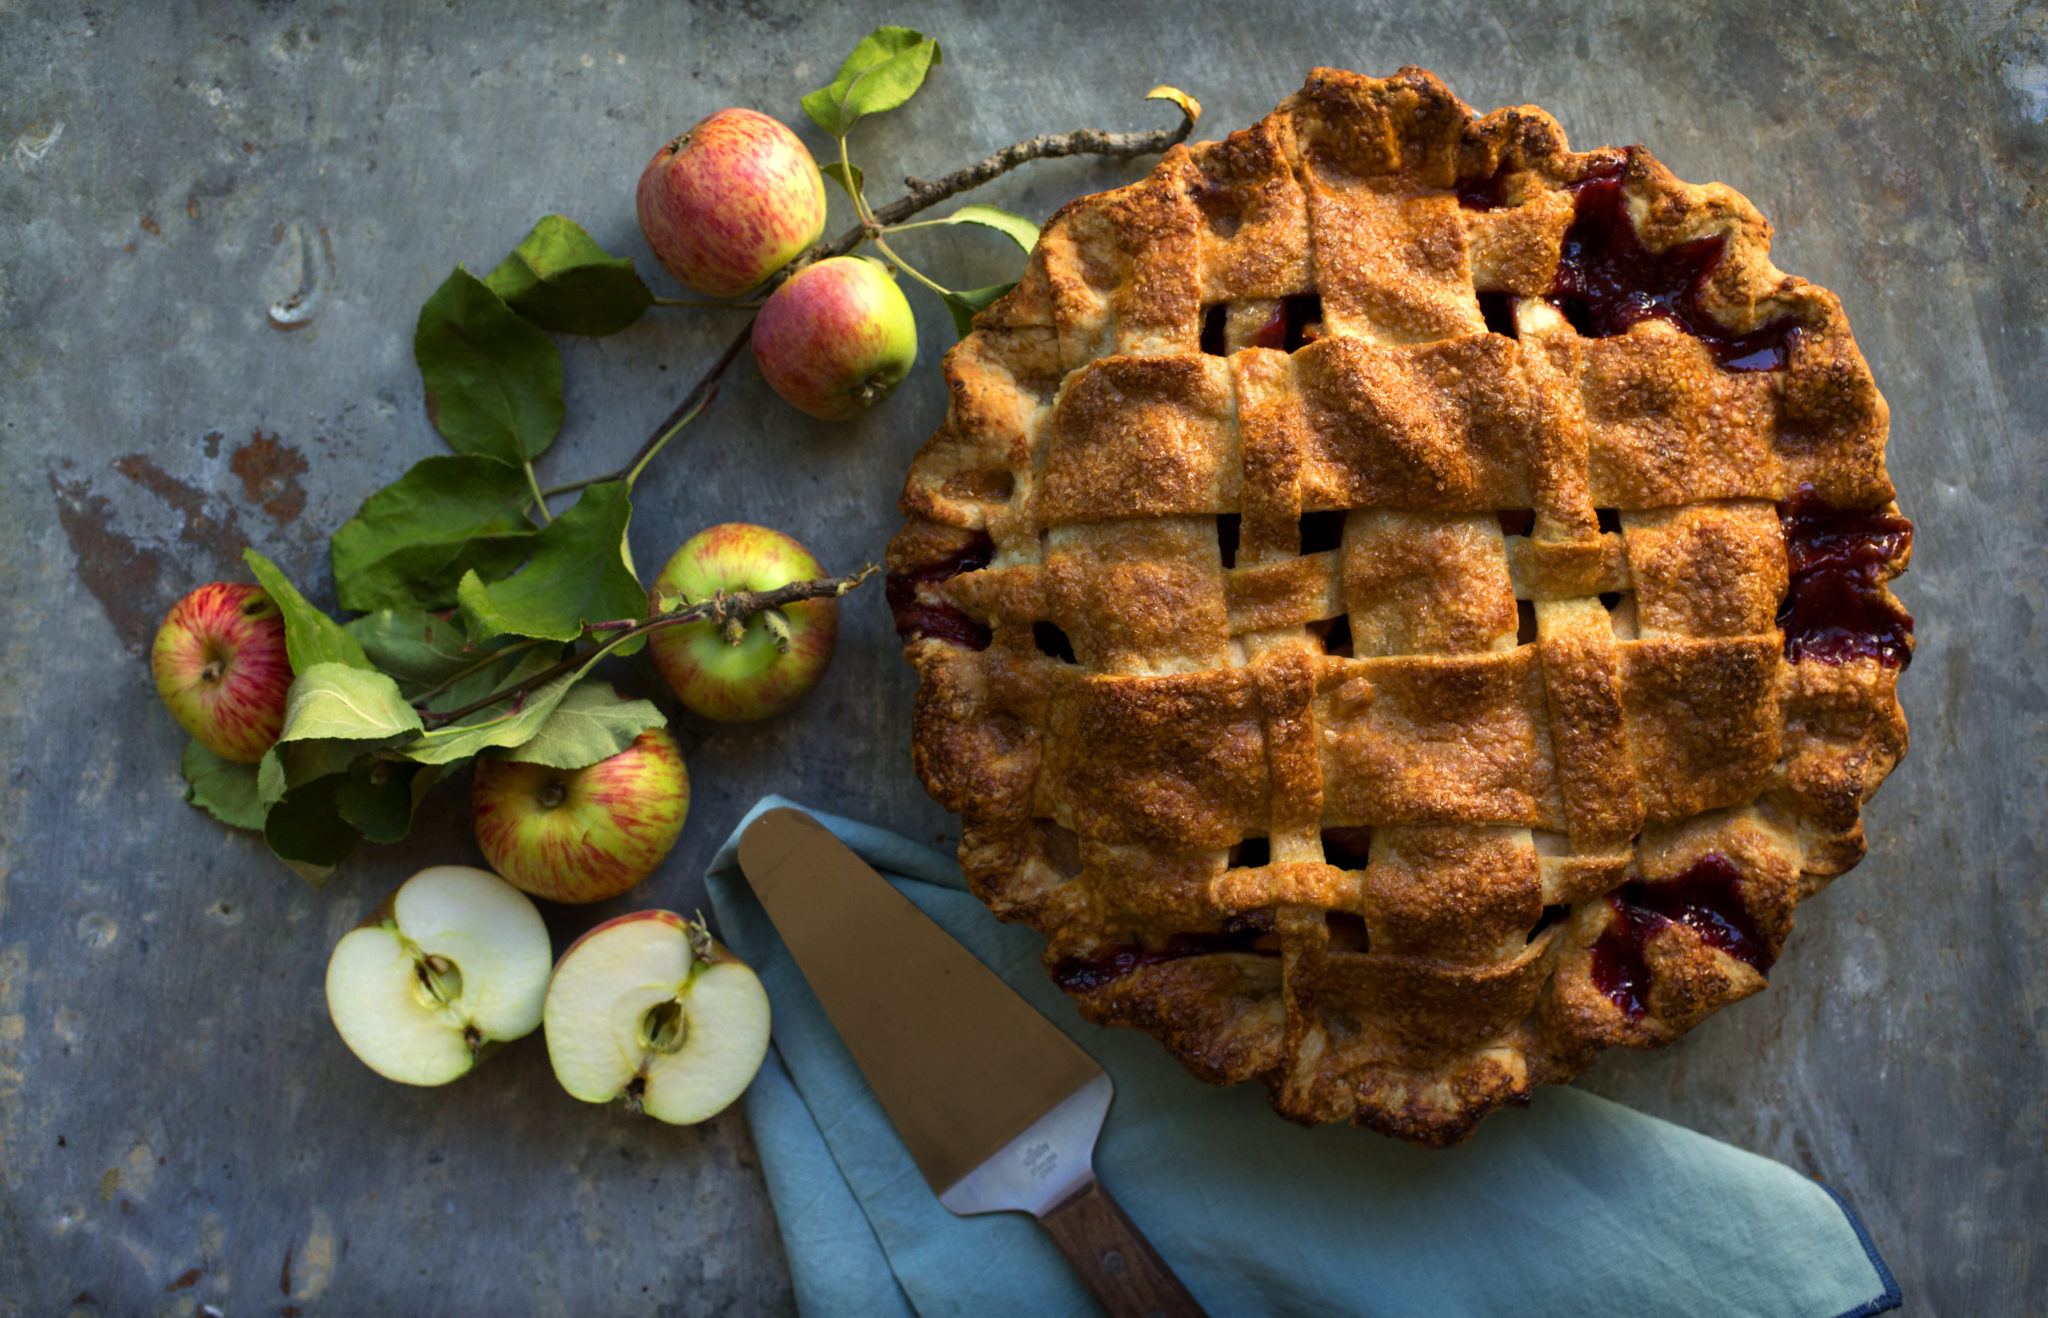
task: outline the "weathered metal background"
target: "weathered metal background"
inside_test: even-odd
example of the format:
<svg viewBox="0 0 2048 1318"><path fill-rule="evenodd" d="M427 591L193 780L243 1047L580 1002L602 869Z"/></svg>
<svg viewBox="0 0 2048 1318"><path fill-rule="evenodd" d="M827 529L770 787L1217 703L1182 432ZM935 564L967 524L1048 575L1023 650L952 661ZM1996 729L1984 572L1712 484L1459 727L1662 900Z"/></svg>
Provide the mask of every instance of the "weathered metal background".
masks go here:
<svg viewBox="0 0 2048 1318"><path fill-rule="evenodd" d="M368 492L435 450L408 347L418 305L457 260L485 270L545 211L563 210L650 271L629 200L640 166L665 136L729 103L800 119L796 103L876 21L907 22L942 37L947 60L915 103L856 130L871 179L933 175L1040 130L1151 127L1172 113L1138 98L1162 81L1200 96L1212 135L1254 120L1321 62L1376 72L1422 63L1476 104L1541 103L1583 144L1646 142L1682 177L1737 185L1779 226L1778 263L1839 291L1893 406L1892 468L1919 542L1901 593L1919 618L1921 650L1903 685L1915 747L1870 811L1871 858L1809 908L1768 993L1719 1015L1673 1051L1603 1060L1587 1085L1819 1175L1858 1205L1921 1316L2035 1312L2048 1292L2043 837L2044 260L2048 234L2048 11L2031 2L1879 6L1774 0L1509 7L1472 0L1288 6L902 4L860 15L777 0L708 3L85 5L0 3L0 961L0 1314L514 1313L779 1313L790 1306L780 1244L741 1118L680 1130L575 1103L555 1086L537 1037L438 1093L384 1084L347 1055L327 1022L319 984L333 940L420 863L475 858L463 786L444 787L410 844L366 851L322 894L179 801L182 735L156 704L141 653L165 607L193 583L236 574L245 540L325 592L325 539ZM937 303L915 291L929 367L861 425L817 425L779 404L748 371L645 481L631 539L648 567L704 524L742 518L792 530L837 568L880 555L904 464L942 413L935 360L952 335ZM848 601L839 657L824 687L793 717L731 730L679 720L698 795L684 842L647 887L603 908L554 913L559 936L640 904L700 905L702 864L748 802L772 789L937 840L950 830L907 766L911 684L873 587ZM556 481L613 467L730 334L722 312L666 312L609 341L565 341L570 421L542 474ZM1003 179L985 197L1035 216L1142 169L1066 161ZM1008 278L1016 259L995 236L921 234L904 242L967 288Z"/></svg>

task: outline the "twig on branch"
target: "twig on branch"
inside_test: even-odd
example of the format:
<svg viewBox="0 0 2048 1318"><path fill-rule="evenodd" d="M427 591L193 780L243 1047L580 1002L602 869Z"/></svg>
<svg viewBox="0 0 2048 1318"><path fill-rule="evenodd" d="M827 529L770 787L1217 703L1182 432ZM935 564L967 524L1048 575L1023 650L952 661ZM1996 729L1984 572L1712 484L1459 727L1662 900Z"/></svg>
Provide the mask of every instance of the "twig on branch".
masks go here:
<svg viewBox="0 0 2048 1318"><path fill-rule="evenodd" d="M858 572L840 577L803 580L765 591L717 592L711 597L647 619L626 619L590 624L585 631L606 634L606 639L594 649L580 652L516 684L449 712L420 711L423 722L442 727L497 704L522 701L524 697L632 638L669 627L704 621L723 627L742 626L750 616L810 599L836 599L850 592L881 569L871 563Z"/></svg>
<svg viewBox="0 0 2048 1318"><path fill-rule="evenodd" d="M911 192L874 212L875 228L892 226L961 192L971 190L1031 161L1092 154L1120 159L1164 152L1190 135L1196 121L1184 111L1178 127L1147 133L1111 133L1090 129L1042 135L1006 146L975 164L933 181L905 178ZM698 404L708 405L725 373L749 342L755 317L751 315L722 354L671 413L658 424L630 461L614 473L548 489L547 494L567 493L595 483L626 479L652 454L673 427ZM830 241L821 241L773 275L766 286L771 290L800 269L816 261L852 252L874 232L867 224L853 226Z"/></svg>

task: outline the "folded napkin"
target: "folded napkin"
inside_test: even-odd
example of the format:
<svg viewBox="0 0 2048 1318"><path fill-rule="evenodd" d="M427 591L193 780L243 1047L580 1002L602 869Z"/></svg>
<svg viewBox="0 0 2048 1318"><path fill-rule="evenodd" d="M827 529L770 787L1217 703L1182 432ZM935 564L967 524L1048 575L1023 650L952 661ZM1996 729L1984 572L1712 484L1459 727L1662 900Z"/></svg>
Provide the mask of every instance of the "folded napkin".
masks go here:
<svg viewBox="0 0 2048 1318"><path fill-rule="evenodd" d="M1424 1152L1354 1127L1299 1128L1273 1115L1256 1085L1216 1090L1192 1078L1146 1035L1087 1024L1040 967L1038 935L994 920L966 890L954 860L879 828L809 811L1095 1057L1114 1078L1116 1094L1094 1158L1099 1178L1211 1315L1780 1315L1813 1318L1876 1314L1899 1306L1900 1291L1859 1221L1832 1192L1785 1166L1569 1087L1542 1088L1530 1109L1494 1113L1465 1145ZM807 1315L1093 1315L1099 1311L1050 1239L1024 1214L955 1217L935 1199L736 864L737 834L761 811L793 803L772 796L758 803L714 859L707 882L725 941L760 973L773 1004L773 1049L744 1100L782 1232L799 1307Z"/></svg>

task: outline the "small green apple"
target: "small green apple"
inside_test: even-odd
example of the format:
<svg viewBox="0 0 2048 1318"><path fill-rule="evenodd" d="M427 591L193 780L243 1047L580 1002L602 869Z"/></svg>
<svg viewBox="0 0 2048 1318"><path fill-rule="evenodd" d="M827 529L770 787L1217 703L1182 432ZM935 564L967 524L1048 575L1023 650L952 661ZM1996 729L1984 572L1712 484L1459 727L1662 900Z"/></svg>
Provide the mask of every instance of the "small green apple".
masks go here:
<svg viewBox="0 0 2048 1318"><path fill-rule="evenodd" d="M690 801L689 781L678 745L666 728L644 730L626 750L585 768L570 770L480 756L475 762L472 793L477 839L492 867L510 883L533 896L566 903L592 902L615 896L643 880L671 850L683 826Z"/></svg>
<svg viewBox="0 0 2048 1318"><path fill-rule="evenodd" d="M752 332L752 347L765 379L780 396L809 415L829 420L849 419L882 401L908 375L916 359L916 328L913 314L898 284L879 264L861 257L836 257L803 267L776 289L758 314Z"/></svg>
<svg viewBox="0 0 2048 1318"><path fill-rule="evenodd" d="M746 721L767 717L790 708L821 679L834 653L838 601L826 598L802 601L748 619L736 645L713 623L688 623L651 632L648 646L664 679L683 705L702 716L721 721ZM715 592L761 591L827 575L817 559L795 539L767 527L730 522L700 532L676 551L654 582L650 595L656 613L711 598Z"/></svg>

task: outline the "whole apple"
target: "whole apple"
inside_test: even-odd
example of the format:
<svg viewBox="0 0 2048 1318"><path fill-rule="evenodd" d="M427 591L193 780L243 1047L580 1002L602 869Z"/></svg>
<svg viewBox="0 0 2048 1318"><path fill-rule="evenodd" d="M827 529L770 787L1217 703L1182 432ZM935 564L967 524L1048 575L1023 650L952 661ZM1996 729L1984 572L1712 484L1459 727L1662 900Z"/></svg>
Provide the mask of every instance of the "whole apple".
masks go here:
<svg viewBox="0 0 2048 1318"><path fill-rule="evenodd" d="M751 616L735 637L711 623L689 623L652 631L648 644L662 676L683 706L709 719L734 722L763 718L786 710L818 683L830 661L836 640L837 600L816 598ZM760 591L827 575L817 559L795 539L769 528L739 522L710 527L688 540L665 565L651 588L651 609L657 613L710 598L715 592Z"/></svg>
<svg viewBox="0 0 2048 1318"><path fill-rule="evenodd" d="M659 149L641 175L637 191L637 214L649 245L661 266L686 286L710 296L729 297L753 288L820 238L827 213L823 179L811 155L794 133L781 122L748 109L724 109L710 116Z"/></svg>
<svg viewBox="0 0 2048 1318"><path fill-rule="evenodd" d="M775 290L757 316L752 332L752 347L765 379L781 397L806 413L829 421L850 418L881 401L908 375L916 359L916 327L911 309L896 281L879 264L860 257L836 257L802 268Z"/></svg>
<svg viewBox="0 0 2048 1318"><path fill-rule="evenodd" d="M463 1075L500 1043L525 1036L539 1025L552 966L551 943L545 924L531 900L494 875L467 866L434 866L416 873L334 947L324 983L331 1018L351 1052L380 1075L410 1085L440 1085Z"/></svg>
<svg viewBox="0 0 2048 1318"><path fill-rule="evenodd" d="M594 1104L620 1099L662 1121L683 1124L707 1120L742 1094L762 1064L770 1036L770 1003L756 975L699 926L669 911L653 910L622 916L588 931L563 954L549 982L543 1009L543 1027L551 1064L559 1082L574 1097Z"/></svg>
<svg viewBox="0 0 2048 1318"><path fill-rule="evenodd" d="M474 762L473 801L477 840L494 870L525 893L562 903L585 903L613 897L645 879L673 847L687 815L690 797L688 778L677 742L665 728L644 730L627 750L575 771L481 756Z"/></svg>
<svg viewBox="0 0 2048 1318"><path fill-rule="evenodd" d="M294 677L287 653L284 622L276 604L260 586L216 581L193 590L173 606L154 639L150 662L157 691L179 724L208 749L227 760L246 763L260 760L282 732L287 694Z"/></svg>

